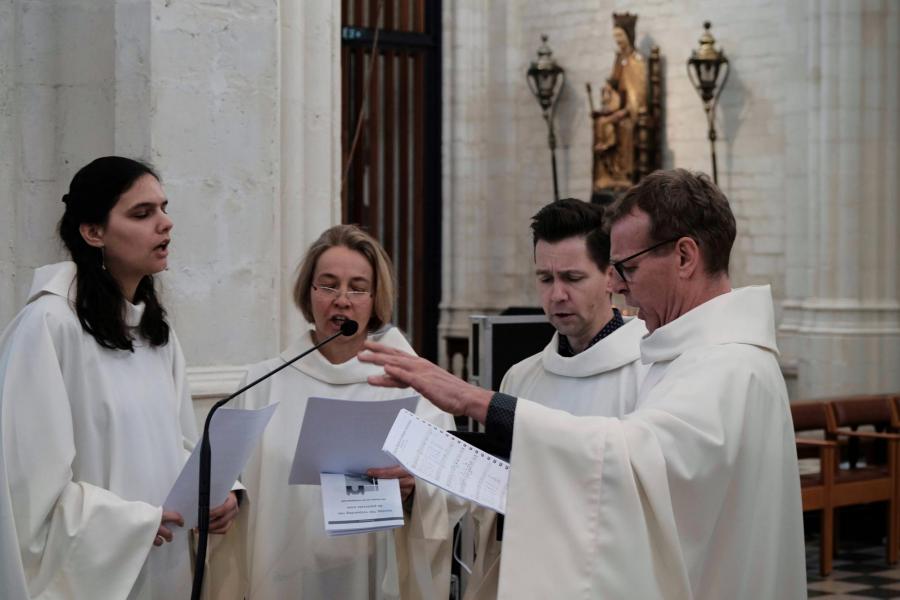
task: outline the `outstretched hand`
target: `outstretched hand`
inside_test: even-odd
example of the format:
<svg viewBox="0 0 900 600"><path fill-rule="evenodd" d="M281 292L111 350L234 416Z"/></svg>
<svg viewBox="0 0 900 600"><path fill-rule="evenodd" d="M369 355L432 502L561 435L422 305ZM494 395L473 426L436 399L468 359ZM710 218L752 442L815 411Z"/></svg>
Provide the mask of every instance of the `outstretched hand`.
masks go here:
<svg viewBox="0 0 900 600"><path fill-rule="evenodd" d="M483 423L486 417L488 405L492 396L492 392L469 384L427 360L385 345L366 340L363 351L358 355L360 361L376 364L384 367L385 374L368 377L368 382L372 385L382 387L412 387L440 409L453 415L466 415Z"/></svg>

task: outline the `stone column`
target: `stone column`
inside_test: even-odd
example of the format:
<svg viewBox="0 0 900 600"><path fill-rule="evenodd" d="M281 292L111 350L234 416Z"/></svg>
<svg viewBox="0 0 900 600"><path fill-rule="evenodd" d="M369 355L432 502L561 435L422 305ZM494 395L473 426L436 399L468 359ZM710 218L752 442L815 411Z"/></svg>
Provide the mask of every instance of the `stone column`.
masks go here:
<svg viewBox="0 0 900 600"><path fill-rule="evenodd" d="M17 0L0 3L0 195L0 328L4 328L24 303L36 267L63 259L64 255L55 228L63 212L60 199L76 169L90 158L113 152L114 139L111 115L114 111L114 53L116 45L114 30L115 0Z"/></svg>
<svg viewBox="0 0 900 600"><path fill-rule="evenodd" d="M17 262L16 257L16 203L15 198L18 191L18 152L5 151L0 153L0 198L7 199L0 202L0 283L0 315L0 328L5 327L15 314L19 303L16 291L17 284L16 279ZM19 118L16 102L17 71L16 66L16 33L18 25L15 8L11 2L0 3L0 143L8 149L17 137Z"/></svg>
<svg viewBox="0 0 900 600"><path fill-rule="evenodd" d="M121 71L123 86L146 89L150 100L124 103L129 91L123 89L117 113L117 147L148 150L148 158L159 168L175 225L169 270L162 279L174 324L191 368L203 367L205 393L226 392L235 387L243 372L242 365L267 358L279 350L279 206L280 142L279 5L268 0L250 0L238 3L207 3L148 0L116 0L121 8L137 3L133 10L148 17L146 28L121 29L116 33L127 42L129 35L146 36L150 44L143 57L130 61L127 47L117 47L117 62L133 65Z"/></svg>
<svg viewBox="0 0 900 600"><path fill-rule="evenodd" d="M0 194L0 327L4 327L23 304L34 268L65 257L54 230L64 208L59 200L75 170L98 156L120 154L150 161L160 171L175 225L169 271L161 275L163 296L189 363L189 377L196 396L210 397L230 392L243 374L243 365L272 356L297 335L303 321L291 303L289 291L294 268L302 252L321 231L339 219L340 133L340 4L327 0L245 0L241 2L181 2L166 0L18 0L0 3Z"/></svg>
<svg viewBox="0 0 900 600"><path fill-rule="evenodd" d="M284 347L297 338L305 323L291 296L291 290L298 263L308 247L325 229L340 222L341 148L340 3L331 1L281 0L281 103L280 228L281 244L279 282L280 316L279 347Z"/></svg>
<svg viewBox="0 0 900 600"><path fill-rule="evenodd" d="M471 313L494 313L509 305L522 304L523 290L515 284L520 262L528 259L518 252L517 235L527 232L528 222L520 220L516 182L525 166L517 162L515 111L517 92L527 93L521 62L525 57L518 55L519 23L518 5L484 3L476 0L443 3L443 171L442 208L443 238L441 318L439 328L439 356L441 364L459 373L462 365L447 362L447 339L463 345L469 334Z"/></svg>
<svg viewBox="0 0 900 600"><path fill-rule="evenodd" d="M789 196L788 294L781 334L787 338L786 350L798 369L797 396L812 397L851 393L874 393L900 390L900 291L898 284L898 237L900 233L900 151L900 68L900 5L889 0L862 3L833 1L807 3L805 85L807 90L805 110L795 111L787 129L806 141L795 145L786 188Z"/></svg>

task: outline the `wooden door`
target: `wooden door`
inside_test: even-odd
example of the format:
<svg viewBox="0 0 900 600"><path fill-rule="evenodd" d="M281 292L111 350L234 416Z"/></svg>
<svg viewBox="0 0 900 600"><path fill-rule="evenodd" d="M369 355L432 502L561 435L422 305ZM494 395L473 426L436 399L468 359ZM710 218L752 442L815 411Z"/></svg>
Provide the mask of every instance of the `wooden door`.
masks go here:
<svg viewBox="0 0 900 600"><path fill-rule="evenodd" d="M440 135L440 1L417 0L342 0L342 142L344 173L342 192L342 222L359 224L381 242L393 260L397 275L398 293L393 322L408 334L417 352L433 360L437 359L437 326L439 317L441 232Z"/></svg>

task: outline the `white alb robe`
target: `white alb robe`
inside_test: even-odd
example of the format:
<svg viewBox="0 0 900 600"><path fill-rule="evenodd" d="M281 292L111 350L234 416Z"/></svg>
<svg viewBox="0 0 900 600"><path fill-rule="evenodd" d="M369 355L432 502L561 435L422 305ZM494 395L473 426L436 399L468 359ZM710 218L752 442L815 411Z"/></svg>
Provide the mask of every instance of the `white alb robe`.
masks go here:
<svg viewBox="0 0 900 600"><path fill-rule="evenodd" d="M196 426L185 377L184 360L173 331L167 345L155 348L138 338L133 352L102 348L82 327L71 304L76 268L72 262L38 268L27 305L9 325L0 341L0 537L2 598L103 599L159 599L189 596L190 590L190 561L186 537L156 549L152 545L163 512L160 506L179 472L196 436ZM133 327L139 322L144 305L127 305L126 322Z"/></svg>
<svg viewBox="0 0 900 600"><path fill-rule="evenodd" d="M320 352L314 352L247 392L237 400L242 408L261 408L276 401L280 403L241 478L250 499L241 509L247 512L247 561L249 565L249 599L262 600L339 598L343 600L384 599L446 598L449 594L450 549L453 527L462 509L447 501L445 493L417 479L412 515L406 515L406 526L392 531L329 538L325 531L319 485L288 485L288 478L309 396L370 401L400 398L416 394L410 389L375 388L367 384L367 377L382 373L382 368L353 359L341 364L331 364ZM309 331L299 341L276 358L251 366L246 379L251 381L314 345ZM452 418L422 399L417 406L417 414L443 428L453 428ZM414 352L399 331L393 328L373 339L408 352Z"/></svg>
<svg viewBox="0 0 900 600"><path fill-rule="evenodd" d="M518 397L526 398L550 408L563 410L577 416L600 416L621 417L634 410L639 386L649 368L640 362L640 342L647 332L642 319L630 318L625 324L584 351L570 357L564 357L558 353L559 335L557 331L543 351L512 366L503 378L499 391Z"/></svg>
<svg viewBox="0 0 900 600"><path fill-rule="evenodd" d="M641 389L636 410L622 418L578 417L519 398L516 413L498 598L715 599L805 598L805 558L797 461L787 395L777 359L771 291L767 286L737 289L706 302L646 337L641 344L642 361L652 365Z"/></svg>
<svg viewBox="0 0 900 600"><path fill-rule="evenodd" d="M563 410L577 416L594 416L621 417L634 410L640 385L649 368L640 361L640 341L647 332L643 320L631 318L622 326L590 347L574 356L566 357L559 354L559 335L557 331L543 351L521 361L510 368L502 380L500 391L521 398L527 398L546 407ZM486 600L496 598L500 561L500 543L496 541L495 512L479 508L471 512L476 525L478 555L464 595L469 600Z"/></svg>

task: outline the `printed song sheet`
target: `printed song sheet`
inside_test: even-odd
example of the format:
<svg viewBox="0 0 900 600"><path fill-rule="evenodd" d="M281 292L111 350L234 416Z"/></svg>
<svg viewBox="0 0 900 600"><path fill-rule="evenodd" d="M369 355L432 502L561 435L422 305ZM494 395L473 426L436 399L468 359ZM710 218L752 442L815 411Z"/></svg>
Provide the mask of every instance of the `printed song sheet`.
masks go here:
<svg viewBox="0 0 900 600"><path fill-rule="evenodd" d="M383 450L395 457L410 473L449 492L501 513L505 511L508 484L509 464L478 449L406 410L402 410L396 419L384 443Z"/></svg>

